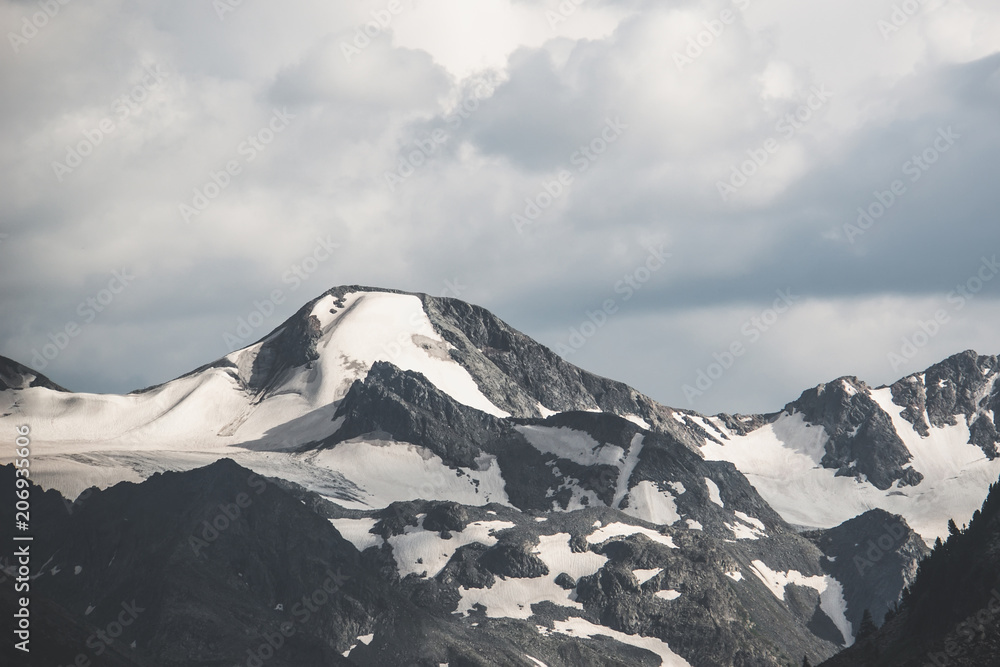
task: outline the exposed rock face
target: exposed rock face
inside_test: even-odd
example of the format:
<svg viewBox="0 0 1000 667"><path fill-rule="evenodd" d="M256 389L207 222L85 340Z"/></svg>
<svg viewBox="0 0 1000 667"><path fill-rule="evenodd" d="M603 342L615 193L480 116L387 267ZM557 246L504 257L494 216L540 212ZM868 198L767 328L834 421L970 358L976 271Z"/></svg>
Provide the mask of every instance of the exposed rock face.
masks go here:
<svg viewBox="0 0 1000 667"><path fill-rule="evenodd" d="M480 560L487 551L487 547L479 543L474 543L458 548L446 566L437 577L439 581L449 585L460 586L467 588L491 588L496 580L494 574L482 565Z"/></svg>
<svg viewBox="0 0 1000 667"><path fill-rule="evenodd" d="M972 443L980 447L991 460L998 455L997 444L1000 440L997 420L1000 416L1000 388L995 385L1000 362L996 356L981 356L970 350L951 357L930 367L923 374L914 374L898 381L892 385L893 402L905 408L903 415L922 436L927 436L930 426L938 427L956 424L960 417L969 424Z"/></svg>
<svg viewBox="0 0 1000 667"><path fill-rule="evenodd" d="M375 363L364 381L355 382L341 403L335 416L346 419L340 429L321 445L328 446L368 433L388 433L399 440L425 446L448 462L467 467L476 467L475 459L482 453L482 444L501 436L507 429L501 420L469 407L458 403L439 390L422 375L411 371L403 371L388 362Z"/></svg>
<svg viewBox="0 0 1000 667"><path fill-rule="evenodd" d="M479 561L481 566L496 575L504 577L523 578L536 578L549 573L548 567L536 556L530 553L531 544L502 542L486 550L480 557Z"/></svg>
<svg viewBox="0 0 1000 667"><path fill-rule="evenodd" d="M469 522L469 516L467 510L457 503L449 502L436 504L428 510L422 526L427 530L436 531L452 531L459 532L463 531Z"/></svg>
<svg viewBox="0 0 1000 667"><path fill-rule="evenodd" d="M423 365L426 375L383 361L349 359L337 391L298 419L320 427L283 454L324 468L322 484L290 465L296 483L259 478L263 490L234 515L238 493L256 494L249 471L228 460L186 473L157 474L140 485L124 484L96 493L70 514L56 494L39 494L38 563L54 560L37 581L38 603L75 641L52 642L51 664L71 663L66 654L98 626L126 591L151 601L136 629L136 648L109 650L107 664L196 665L247 664L248 641L271 632L328 570L351 573L302 629L265 663L385 665L655 665L660 660L642 642L663 642L694 666L784 667L827 658L843 646L868 608L879 618L898 598L927 549L905 523L881 511L869 512L832 529L801 535L788 525L733 464L703 458L704 442L724 444L779 420L780 414L705 416L661 406L625 385L579 370L481 308L455 300L416 295L444 344L434 340L435 362L457 362L487 399L511 418L496 417L458 402L456 389ZM850 376L808 391L785 408L826 433L821 465L886 489L922 482L895 424L864 383ZM998 394L994 389L997 359L968 352L894 384L891 396L918 434L966 419L972 439L990 457L996 456ZM244 419L263 401L308 387L336 346L323 337L337 326L311 303L243 354L216 362L222 386L250 397ZM414 454L414 477L434 468L433 495L382 494L345 478L352 465L364 469L375 446ZM14 363L0 359L0 392L54 384ZM345 317L350 291L393 291L341 286L329 292L332 310ZM583 639L564 628L573 623L603 630L619 639ZM247 460L267 466L273 454L265 435ZM448 498L453 476L463 484L461 503ZM11 526L10 506L3 506L0 519ZM226 528L211 529L221 512ZM15 601L0 593L4 610ZM841 589L848 613L839 613Z"/></svg>
<svg viewBox="0 0 1000 667"><path fill-rule="evenodd" d="M904 595L900 606L877 631L824 663L822 667L924 667L928 665L956 667L995 667L1000 652L1000 558L1000 483L991 485L989 496L965 528L954 530L945 543L939 545L921 563L916 577Z"/></svg>
<svg viewBox="0 0 1000 667"><path fill-rule="evenodd" d="M538 404L555 411L587 410L597 408L610 412L635 414L654 425L662 424L665 416L662 406L624 384L594 375L569 364L552 351L512 328L485 309L456 299L439 298L422 295L425 309L440 334L456 348L451 354L468 369L485 395L498 406L516 416L525 417L541 417Z"/></svg>
<svg viewBox="0 0 1000 667"><path fill-rule="evenodd" d="M831 529L806 534L827 556L822 560L823 569L834 576L845 587L848 618L857 634L863 613L867 608L875 620L881 620L899 601L900 592L915 579L919 562L930 553L922 538L910 528L902 517L877 509L865 513Z"/></svg>
<svg viewBox="0 0 1000 667"><path fill-rule="evenodd" d="M280 489L230 461L223 460L209 467L187 473L165 473L138 486L125 484L92 494L70 514L62 499L54 492L34 494L33 551L39 565L51 563L33 585L34 598L49 600L91 633L117 619L126 605L134 617L119 647L133 664L188 665L235 661L258 647L259 639L289 621L297 631L274 659L273 664L346 664L340 654L353 639L352 631L373 625L375 614L383 613L396 603L378 580L363 570L354 547L342 539L330 525ZM306 618L295 616L296 603L328 582L327 602ZM95 660L93 645L80 644L53 664L71 664L80 652ZM12 487L13 469L3 468L4 488ZM367 600L366 609L354 608L354 599ZM124 649L134 640L135 650Z"/></svg>
<svg viewBox="0 0 1000 667"><path fill-rule="evenodd" d="M898 480L901 485L914 485L920 482L922 475L908 466L912 456L894 429L891 419L869 395L867 385L853 377L846 377L804 392L798 400L788 405L785 410L802 412L807 422L823 426L829 436L825 455L822 460L824 467L837 469L839 475L852 476L863 475L878 488L885 490Z"/></svg>
<svg viewBox="0 0 1000 667"><path fill-rule="evenodd" d="M54 383L45 376L13 360L0 356L0 391L16 389L21 390L33 387L42 387L61 392L69 391Z"/></svg>

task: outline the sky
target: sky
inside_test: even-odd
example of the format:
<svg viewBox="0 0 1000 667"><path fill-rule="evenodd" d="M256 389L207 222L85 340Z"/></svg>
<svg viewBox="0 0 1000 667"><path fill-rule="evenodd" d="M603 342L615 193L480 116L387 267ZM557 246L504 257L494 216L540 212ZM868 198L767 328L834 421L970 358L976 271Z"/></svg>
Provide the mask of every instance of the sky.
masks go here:
<svg viewBox="0 0 1000 667"><path fill-rule="evenodd" d="M1000 354L1000 264L1000 5L992 0L713 0L666 2L634 0L347 0L343 2L2 0L0 15L7 44L0 46L0 351L76 391L121 393L170 380L263 336L311 299L337 284L363 284L454 297L479 304L581 367L628 383L664 404L706 412L774 412L815 384L852 374L874 386L895 381L965 349Z"/></svg>

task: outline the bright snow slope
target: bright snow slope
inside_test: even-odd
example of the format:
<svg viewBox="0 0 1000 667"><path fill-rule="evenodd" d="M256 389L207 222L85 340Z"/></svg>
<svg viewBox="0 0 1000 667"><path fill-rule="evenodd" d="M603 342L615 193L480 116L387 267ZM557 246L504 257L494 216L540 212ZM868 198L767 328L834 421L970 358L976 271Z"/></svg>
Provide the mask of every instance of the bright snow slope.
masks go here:
<svg viewBox="0 0 1000 667"><path fill-rule="evenodd" d="M388 361L405 370L417 371L454 400L496 416L508 416L485 398L467 370L448 355L450 345L436 332L416 295L358 291L347 294L339 308L329 294L315 301L310 312L322 327L316 345L319 359L308 365L289 369L263 394L246 389L256 357L265 342L282 332L279 328L267 339L226 355L229 364L215 365L140 393L113 395L59 392L40 387L0 392L0 406L10 406L0 418L0 432L14 434L16 425L30 425L35 480L74 496L91 485L105 487L123 480L138 481L159 470L194 468L226 455L255 470L342 491L355 498L359 507L382 506L409 494L415 497L443 496L464 502L506 502L495 462L483 461L479 470L468 470L469 495L455 485L455 474L430 452L406 443L356 442L343 451L316 457L284 453L333 434L340 425L332 420L338 404L355 380L363 379L376 361ZM380 477L369 479L363 461L385 459L390 453L419 460L408 485L395 486ZM13 448L5 448L0 463L9 461Z"/></svg>

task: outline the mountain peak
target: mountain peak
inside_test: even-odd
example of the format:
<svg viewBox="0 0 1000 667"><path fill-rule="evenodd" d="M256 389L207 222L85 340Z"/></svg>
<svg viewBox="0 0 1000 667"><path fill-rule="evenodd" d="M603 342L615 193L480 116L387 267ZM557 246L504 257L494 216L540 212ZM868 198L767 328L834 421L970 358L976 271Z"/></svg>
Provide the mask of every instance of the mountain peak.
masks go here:
<svg viewBox="0 0 1000 667"><path fill-rule="evenodd" d="M9 390L21 390L33 387L42 387L60 392L70 391L58 385L42 374L27 367L14 360L0 356L0 391Z"/></svg>

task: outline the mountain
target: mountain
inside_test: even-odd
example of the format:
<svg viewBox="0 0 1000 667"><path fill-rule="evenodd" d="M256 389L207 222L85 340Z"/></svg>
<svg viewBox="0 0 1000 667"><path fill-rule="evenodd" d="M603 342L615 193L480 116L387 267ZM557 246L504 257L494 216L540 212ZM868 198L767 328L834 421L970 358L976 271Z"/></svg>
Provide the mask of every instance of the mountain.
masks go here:
<svg viewBox="0 0 1000 667"><path fill-rule="evenodd" d="M733 462L750 480L767 502L790 523L807 528L830 528L875 507L903 516L928 542L947 535L947 521L953 517L969 516L981 505L989 486L1000 474L1000 461L996 454L996 404L1000 390L997 358L966 351L888 386L873 388L854 377L844 377L808 390L777 414L734 419L723 416L705 419L705 458Z"/></svg>
<svg viewBox="0 0 1000 667"><path fill-rule="evenodd" d="M158 524L173 527L183 514L174 498L194 494L183 516L211 515L216 500L193 491L217 474L251 471L294 498L310 519L260 512L252 529L262 538L238 544L230 556L256 559L261 576L270 581L303 553L273 552L282 530L315 532L317 516L342 553L335 563L371 565L365 580L384 597L363 599L349 616L328 619L338 634L309 640L341 653L390 609L416 609L410 644L423 632L457 655L477 655L472 638L484 628L512 651L509 664L613 664L625 654L630 664L783 665L826 659L854 641L864 614L893 608L934 538L947 534L948 518L971 515L1000 471L995 448L996 359L966 352L888 387L872 388L852 377L816 387L772 415L706 415L665 407L629 387L575 367L481 308L453 299L352 286L335 288L313 300L263 339L162 385L120 396L70 393L15 363L0 397L0 432L25 423L32 429L32 480L66 497L51 553L55 559L96 529L120 531L145 521L123 507L147 508ZM165 639L143 654L147 660L213 664L208 645L232 661L241 624L270 610L271 599L234 598L226 588L212 604L247 610L239 621L230 615L218 635L183 644L185 657L164 652L178 629L168 617L184 596L150 591L167 616L156 615L148 632ZM202 574L166 566L135 544L126 562L138 572L162 572L165 581ZM73 627L88 627L62 586L53 585L44 597ZM356 664L384 640L377 631L374 642L361 642L344 658ZM91 591L103 591L108 582L90 568L81 580ZM84 512L94 499L113 497L101 505L99 520ZM387 655L404 656L406 647L387 640ZM164 535L177 550L183 531Z"/></svg>
<svg viewBox="0 0 1000 667"><path fill-rule="evenodd" d="M39 387L58 392L67 392L67 390L54 383L43 375L17 362L0 356L0 391L17 390L27 389L31 387Z"/></svg>
<svg viewBox="0 0 1000 667"><path fill-rule="evenodd" d="M824 663L824 667L916 667L926 665L964 667L993 667L1000 656L1000 517L1000 482L991 486L989 494L981 509L976 511L966 528L955 525L946 541L937 543L930 557L921 562L916 578L904 595L902 603L878 630L849 649Z"/></svg>

